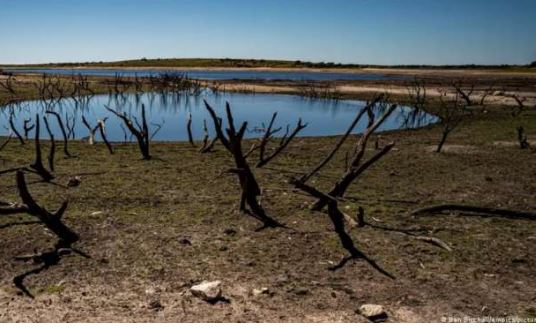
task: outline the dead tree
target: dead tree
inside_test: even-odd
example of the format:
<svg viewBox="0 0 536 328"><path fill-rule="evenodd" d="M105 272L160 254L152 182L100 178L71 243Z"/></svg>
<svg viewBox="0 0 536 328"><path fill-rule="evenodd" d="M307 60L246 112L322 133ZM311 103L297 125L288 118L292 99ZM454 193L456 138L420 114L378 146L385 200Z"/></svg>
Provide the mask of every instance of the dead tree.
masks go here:
<svg viewBox="0 0 536 328"><path fill-rule="evenodd" d="M270 154L266 155L266 149L268 142L272 139L275 134L281 130L281 128L273 129L273 125L277 115L277 112L275 112L272 117L258 146L254 146L248 153L251 153L254 149L259 148L259 160L255 166L259 168L264 166L284 150L290 143L295 136L303 129L308 125L302 123L301 119L299 119L295 128L290 134L285 134L281 139L279 144L274 151Z"/></svg>
<svg viewBox="0 0 536 328"><path fill-rule="evenodd" d="M146 118L145 107L142 103L141 121L142 119L141 126L135 118L137 127L135 127L131 119L125 114L120 113L109 107L105 105L106 109L111 112L123 121L123 122L132 134L136 137L140 151L142 155L144 160L151 160L150 149L150 135Z"/></svg>
<svg viewBox="0 0 536 328"><path fill-rule="evenodd" d="M34 254L14 257L17 261L29 261L40 264L40 266L17 276L13 279L14 285L29 297L34 297L24 285L24 280L27 276L39 273L59 263L62 257L73 252L88 258L89 256L71 246L80 239L77 233L76 233L62 222L62 217L69 203L64 202L60 208L54 213L50 212L36 202L31 195L28 190L23 171L19 170L16 175L17 187L22 204L17 204L4 202L0 202L0 215L25 214L38 218L41 223L51 232L57 236L58 240L55 244L53 250ZM37 127L39 121L36 121L36 129Z"/></svg>
<svg viewBox="0 0 536 328"><path fill-rule="evenodd" d="M485 107L485 101L487 97L494 94L495 90L496 89L492 86L489 86L489 87L484 90L483 90L478 103L480 106Z"/></svg>
<svg viewBox="0 0 536 328"><path fill-rule="evenodd" d="M464 82L460 80L461 81L456 81L452 82L452 85L456 92L460 99L461 97L468 107L474 105L474 103L471 97L473 93L475 90L475 83L467 84L469 85L464 86Z"/></svg>
<svg viewBox="0 0 536 328"><path fill-rule="evenodd" d="M387 144L366 161L363 161L366 151L368 141L370 137L392 113L396 109L397 105L393 104L391 105L381 102L378 107L378 100L376 99L368 105L357 115L360 119L364 112L368 114L368 126L357 142L348 166L343 175L335 184L327 194L334 198L343 197L347 189L356 178L357 178L377 161L385 155L394 147L394 143ZM331 153L310 173L304 175L299 179L304 184L309 179L325 165L333 156L342 143L340 141ZM320 210L328 204L324 198L319 198L316 203L312 206L312 210ZM384 113L376 120L373 109L377 108ZM352 129L348 129L347 133L343 137L344 140ZM353 121L352 126L358 122Z"/></svg>
<svg viewBox="0 0 536 328"><path fill-rule="evenodd" d="M40 123L39 114L36 114L35 129L35 160L30 166L38 175L42 177L44 181L49 182L55 178L44 166L42 162L42 157L40 141Z"/></svg>
<svg viewBox="0 0 536 328"><path fill-rule="evenodd" d="M346 257L338 264L329 269L333 271L343 267L348 261L362 259L364 260L381 273L392 279L395 279L391 274L382 268L373 260L360 251L355 245L350 235L346 232L345 225L345 215L339 210L337 199L320 191L313 187L306 184L299 179L291 179L290 183L295 187L305 192L318 199L318 201L327 204L328 210L328 215L331 221L335 231L343 248L347 250L350 255Z"/></svg>
<svg viewBox="0 0 536 328"><path fill-rule="evenodd" d="M76 116L73 114L71 117L73 119L70 119L70 117L68 114L69 113L66 113L65 118L66 127L67 131L67 137L72 139L76 139L75 131L76 123Z"/></svg>
<svg viewBox="0 0 536 328"><path fill-rule="evenodd" d="M54 172L54 167L55 151L56 147L55 140L54 136L51 130L49 125L48 120L45 115L45 117L43 117L45 124L45 126L49 135L51 145L50 148L48 158L49 168L51 172Z"/></svg>
<svg viewBox="0 0 536 328"><path fill-rule="evenodd" d="M205 121L204 119L204 133L203 144L201 148L199 150L200 153L206 153L211 152L213 148L218 139L218 135L216 134L214 138L209 142L209 136L206 119Z"/></svg>
<svg viewBox="0 0 536 328"><path fill-rule="evenodd" d="M105 122L107 118L102 119L104 120L99 120L97 125L102 139L110 153L111 154L113 155L114 153L113 147L112 146L108 140L106 136L105 129Z"/></svg>
<svg viewBox="0 0 536 328"><path fill-rule="evenodd" d="M29 133L35 126L35 124L28 124L31 123L31 119L25 119L23 123L24 135L25 140L28 140Z"/></svg>
<svg viewBox="0 0 536 328"><path fill-rule="evenodd" d="M188 114L187 128L188 138L189 142L193 148L194 146L195 148L195 144L193 139L192 130L192 117L191 113Z"/></svg>
<svg viewBox="0 0 536 328"><path fill-rule="evenodd" d="M439 99L439 108L438 115L440 119L440 124L442 127L442 134L435 152L440 153L447 138L450 133L459 126L468 113L466 110L466 105L462 104L460 100L460 94L456 93L454 100L450 100L446 99L446 94L441 92Z"/></svg>
<svg viewBox="0 0 536 328"><path fill-rule="evenodd" d="M527 136L524 131L524 127L523 126L519 126L517 127L518 137L518 141L521 149L528 149L530 145L528 142L528 140Z"/></svg>
<svg viewBox="0 0 536 328"><path fill-rule="evenodd" d="M224 134L222 124L222 119L218 117L212 107L204 100L205 106L209 113L213 121L214 127L218 138L224 146L234 157L235 168L228 171L238 175L240 186L242 191L239 210L251 215L263 223L265 227L275 228L276 227L282 227L282 225L267 215L264 209L258 202L257 197L261 195L261 191L256 179L243 153L242 146L242 140L247 128L247 122L243 122L239 129L236 129L229 103L226 103L226 112L228 123L228 128L226 128L226 135ZM245 207L249 205L249 210Z"/></svg>
<svg viewBox="0 0 536 328"><path fill-rule="evenodd" d="M528 98L518 96L517 94L507 94L506 97L512 98L516 103L517 106L513 109L511 113L513 117L518 117L525 111L526 107L525 103ZM517 130L517 137L519 145L521 149L528 149L530 146L527 136L525 133L524 127L521 125L516 128Z"/></svg>
<svg viewBox="0 0 536 328"><path fill-rule="evenodd" d="M72 157L68 150L68 136L64 125L60 115L56 112L47 109L46 114L50 114L56 117L59 126L63 137L63 148L64 154L68 157Z"/></svg>
<svg viewBox="0 0 536 328"><path fill-rule="evenodd" d="M24 145L25 143L24 139L18 131L15 126L14 119L14 115L12 111L10 114L9 121L9 123L11 131L15 134L21 145Z"/></svg>
<svg viewBox="0 0 536 328"><path fill-rule="evenodd" d="M344 143L345 141L352 132L357 124L361 119L366 112L371 110L374 106L383 96L379 96L371 102L364 108L363 108L350 125L346 132L341 138L329 154L314 168L308 173L302 176L299 180L304 183L310 179L314 175L324 167L333 157L339 149Z"/></svg>
<svg viewBox="0 0 536 328"><path fill-rule="evenodd" d="M95 136L96 132L99 127L97 124L95 127L91 127L91 126L86 119L84 115L82 115L82 122L84 125L88 130L89 134L88 139L88 143L89 145L93 145L95 140Z"/></svg>

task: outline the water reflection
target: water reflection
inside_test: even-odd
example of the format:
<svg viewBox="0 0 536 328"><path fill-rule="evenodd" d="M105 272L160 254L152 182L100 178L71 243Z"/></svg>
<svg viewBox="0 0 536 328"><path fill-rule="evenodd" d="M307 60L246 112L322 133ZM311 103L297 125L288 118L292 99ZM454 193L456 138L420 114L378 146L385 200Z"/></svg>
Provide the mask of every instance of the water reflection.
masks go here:
<svg viewBox="0 0 536 328"><path fill-rule="evenodd" d="M291 95L269 94L213 93L205 89L201 94L195 95L176 93L153 93L110 95L98 95L90 97L67 98L57 101L29 101L10 105L1 109L0 116L2 135L8 135L10 117L18 131L23 131L24 120L34 119L37 112L42 115L48 110L53 110L60 114L66 124L70 124L76 139L89 135L87 129L82 123L82 114L91 125L107 117L106 129L109 140L122 142L125 138L125 132L120 120L106 109L105 105L135 117L139 116L142 104L146 105L148 121L153 129L161 123L162 127L153 140L167 141L188 140L186 128L188 116L192 116L192 129L194 138L198 140L203 139L203 121L207 120L210 131L212 123L203 103L204 99L216 109L219 115L224 115L225 101L230 102L236 122L249 121L249 131L245 137L257 137L261 134L262 126L268 122L274 111L279 112L274 127L284 127L276 136L282 136L287 125L294 126L300 117L307 126L299 136L322 136L343 134L358 112L367 103L363 101L351 100L330 100L308 99ZM409 108L399 107L393 116L387 119L380 130L420 127L435 122L435 117L427 114L421 114L418 120L408 121ZM61 132L56 121L52 120L51 126L53 134L60 136ZM366 120L362 120L353 132L359 133L365 129Z"/></svg>

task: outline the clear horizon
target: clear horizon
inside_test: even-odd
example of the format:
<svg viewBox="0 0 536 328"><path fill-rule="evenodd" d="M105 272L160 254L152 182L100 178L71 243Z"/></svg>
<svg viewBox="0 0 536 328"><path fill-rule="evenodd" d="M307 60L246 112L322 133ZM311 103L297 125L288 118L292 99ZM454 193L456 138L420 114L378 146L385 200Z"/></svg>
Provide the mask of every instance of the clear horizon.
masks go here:
<svg viewBox="0 0 536 328"><path fill-rule="evenodd" d="M98 0L89 2L60 0L43 1L27 0L1 0L0 4L3 14L0 23L0 64L24 64L72 62L112 61L145 58L227 58L293 60L378 65L499 65L503 64L522 65L536 61L536 43L533 39L536 34L536 1L524 0L461 1L457 0L439 2L422 0L354 0L314 1L298 0L290 2L281 0L261 1L230 0L225 2L213 0L154 1Z"/></svg>

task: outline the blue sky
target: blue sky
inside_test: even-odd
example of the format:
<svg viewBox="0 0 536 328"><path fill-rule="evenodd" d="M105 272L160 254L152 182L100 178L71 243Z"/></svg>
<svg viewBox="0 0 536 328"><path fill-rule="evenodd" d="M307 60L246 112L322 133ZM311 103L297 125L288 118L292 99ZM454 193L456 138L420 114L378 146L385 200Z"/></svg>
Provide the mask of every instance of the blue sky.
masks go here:
<svg viewBox="0 0 536 328"><path fill-rule="evenodd" d="M196 0L0 0L0 63L27 63L114 60L139 58L198 57L265 58L371 64L524 64L536 60L536 0Z"/></svg>

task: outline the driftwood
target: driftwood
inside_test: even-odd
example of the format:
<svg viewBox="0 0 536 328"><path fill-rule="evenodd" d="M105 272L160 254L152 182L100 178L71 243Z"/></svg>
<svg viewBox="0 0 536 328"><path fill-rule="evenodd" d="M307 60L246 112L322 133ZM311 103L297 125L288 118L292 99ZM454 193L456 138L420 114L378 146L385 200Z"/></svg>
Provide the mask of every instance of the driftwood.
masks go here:
<svg viewBox="0 0 536 328"><path fill-rule="evenodd" d="M257 197L261 195L261 191L256 179L242 151L242 140L247 128L247 122L243 122L238 131L234 125L234 121L230 107L226 102L226 112L228 123L225 136L222 125L222 119L218 117L212 107L205 101L204 102L207 110L213 120L215 130L218 138L224 146L233 156L236 168L228 171L238 175L241 189L240 211L250 214L264 224L264 227L283 227L280 223L267 215L264 209L258 202ZM245 208L247 203L249 210Z"/></svg>
<svg viewBox="0 0 536 328"><path fill-rule="evenodd" d="M536 213L532 212L528 212L495 208L475 206L468 205L454 204L444 204L418 209L410 213L414 216L417 216L429 214L436 214L453 211L460 212L467 212L476 214L498 216L516 220L536 220Z"/></svg>
<svg viewBox="0 0 536 328"><path fill-rule="evenodd" d="M145 105L142 103L141 120L142 118L141 125L136 121L137 128L134 124L130 118L125 115L127 114L120 113L113 109L107 106L105 108L121 119L130 132L136 137L140 151L144 160L149 160L152 158L150 154L150 134L146 118Z"/></svg>
<svg viewBox="0 0 536 328"><path fill-rule="evenodd" d="M415 236L415 239L429 243L430 243L446 250L449 252L452 252L452 248L447 244L443 241L435 237L419 236Z"/></svg>

